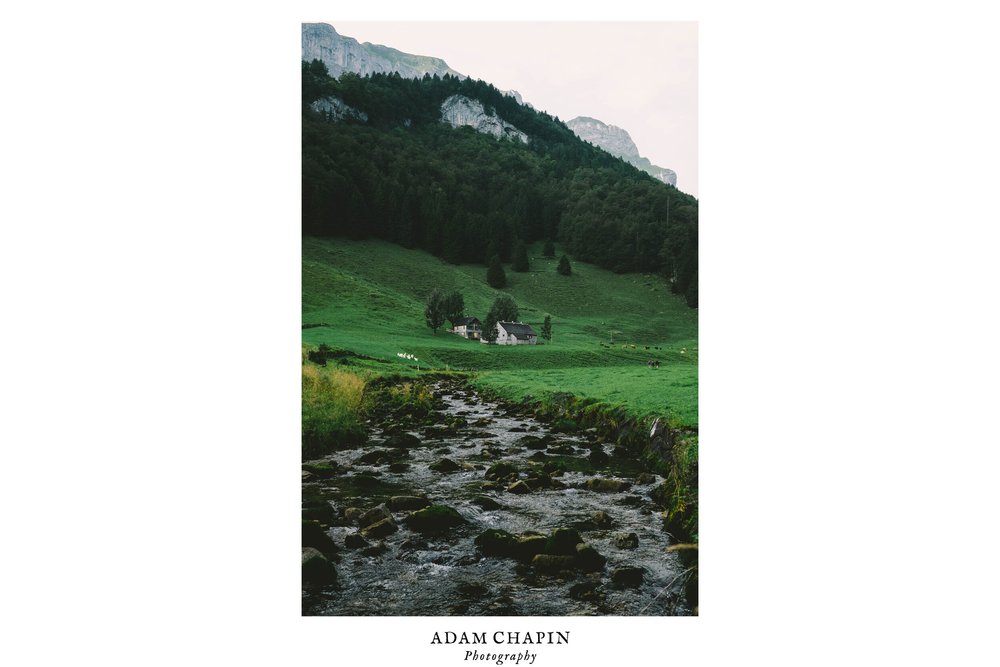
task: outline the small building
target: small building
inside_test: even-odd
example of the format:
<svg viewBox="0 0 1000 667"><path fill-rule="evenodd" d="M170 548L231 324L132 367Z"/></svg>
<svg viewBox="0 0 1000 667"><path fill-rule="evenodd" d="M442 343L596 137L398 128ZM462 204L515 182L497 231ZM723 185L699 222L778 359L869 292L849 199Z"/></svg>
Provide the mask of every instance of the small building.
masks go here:
<svg viewBox="0 0 1000 667"><path fill-rule="evenodd" d="M452 331L457 334L472 340L480 340L482 331L481 322L475 317L464 317L454 321Z"/></svg>
<svg viewBox="0 0 1000 667"><path fill-rule="evenodd" d="M529 325L518 322L499 322L496 324L497 336L496 343L500 345L536 345L537 335ZM480 342L487 342L483 338Z"/></svg>

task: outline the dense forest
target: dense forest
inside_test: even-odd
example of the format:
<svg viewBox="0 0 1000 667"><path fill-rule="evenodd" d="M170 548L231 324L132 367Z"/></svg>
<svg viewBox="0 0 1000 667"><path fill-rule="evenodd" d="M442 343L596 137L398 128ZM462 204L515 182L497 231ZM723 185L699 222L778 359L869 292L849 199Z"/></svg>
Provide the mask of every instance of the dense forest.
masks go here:
<svg viewBox="0 0 1000 667"><path fill-rule="evenodd" d="M397 74L360 77L349 73L332 80L321 62L302 63L303 118L302 185L304 234L364 238L372 236L428 251L453 263L488 262L493 249L507 262L519 242L557 240L574 258L620 272L658 272L667 277L693 308L697 306L698 200L577 138L559 119L524 106L486 82L449 76L407 80ZM500 140L467 127L455 128L440 121L441 102L454 93L481 101L487 112L497 115L528 135L530 142ZM312 102L331 95L367 115L367 120L350 119L334 121L328 113L313 111Z"/></svg>

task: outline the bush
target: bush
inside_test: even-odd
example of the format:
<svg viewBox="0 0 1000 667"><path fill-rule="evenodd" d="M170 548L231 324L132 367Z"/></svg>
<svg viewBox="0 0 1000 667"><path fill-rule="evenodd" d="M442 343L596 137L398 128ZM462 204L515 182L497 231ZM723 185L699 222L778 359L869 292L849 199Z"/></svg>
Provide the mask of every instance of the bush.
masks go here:
<svg viewBox="0 0 1000 667"><path fill-rule="evenodd" d="M571 267L567 255L562 255L559 261L558 265L557 270L559 274L567 276L571 275Z"/></svg>

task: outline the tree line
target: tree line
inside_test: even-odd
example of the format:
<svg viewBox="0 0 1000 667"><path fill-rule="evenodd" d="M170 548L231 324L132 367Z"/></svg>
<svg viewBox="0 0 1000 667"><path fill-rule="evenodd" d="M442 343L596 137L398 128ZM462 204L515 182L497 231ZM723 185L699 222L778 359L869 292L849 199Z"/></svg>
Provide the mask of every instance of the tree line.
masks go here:
<svg viewBox="0 0 1000 667"><path fill-rule="evenodd" d="M574 258L619 272L659 272L670 280L675 292L686 295L689 305L697 306L698 200L579 139L557 118L521 105L486 82L449 76L406 79L394 74L328 76L322 62L303 63L302 225L304 234L384 239L412 248L421 248L452 263L490 263L494 255L521 271L526 264L525 244L558 241ZM439 122L441 101L455 93L475 99L530 136L530 144L508 141ZM332 95L368 115L368 121L338 121L311 109L311 102Z"/></svg>

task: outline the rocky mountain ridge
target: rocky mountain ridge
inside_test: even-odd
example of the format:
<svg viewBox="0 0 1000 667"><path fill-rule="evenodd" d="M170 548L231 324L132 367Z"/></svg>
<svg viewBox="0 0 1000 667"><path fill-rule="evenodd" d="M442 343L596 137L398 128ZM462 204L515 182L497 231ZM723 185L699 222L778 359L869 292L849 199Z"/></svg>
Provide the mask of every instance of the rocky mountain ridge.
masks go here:
<svg viewBox="0 0 1000 667"><path fill-rule="evenodd" d="M405 78L421 78L425 73L442 76L448 74L462 78L466 78L448 66L442 59L405 53L390 47L368 43L359 43L356 39L341 35L330 25L323 23L302 23L302 59L308 62L317 59L324 63L331 77L337 77L346 72L353 72L362 76L379 72L386 73L397 72Z"/></svg>
<svg viewBox="0 0 1000 667"><path fill-rule="evenodd" d="M676 173L672 170L654 165L646 158L641 156L636 145L627 131L617 126L608 124L594 118L583 116L579 116L566 122L567 126L580 138L626 161L663 182L675 186L677 181Z"/></svg>

